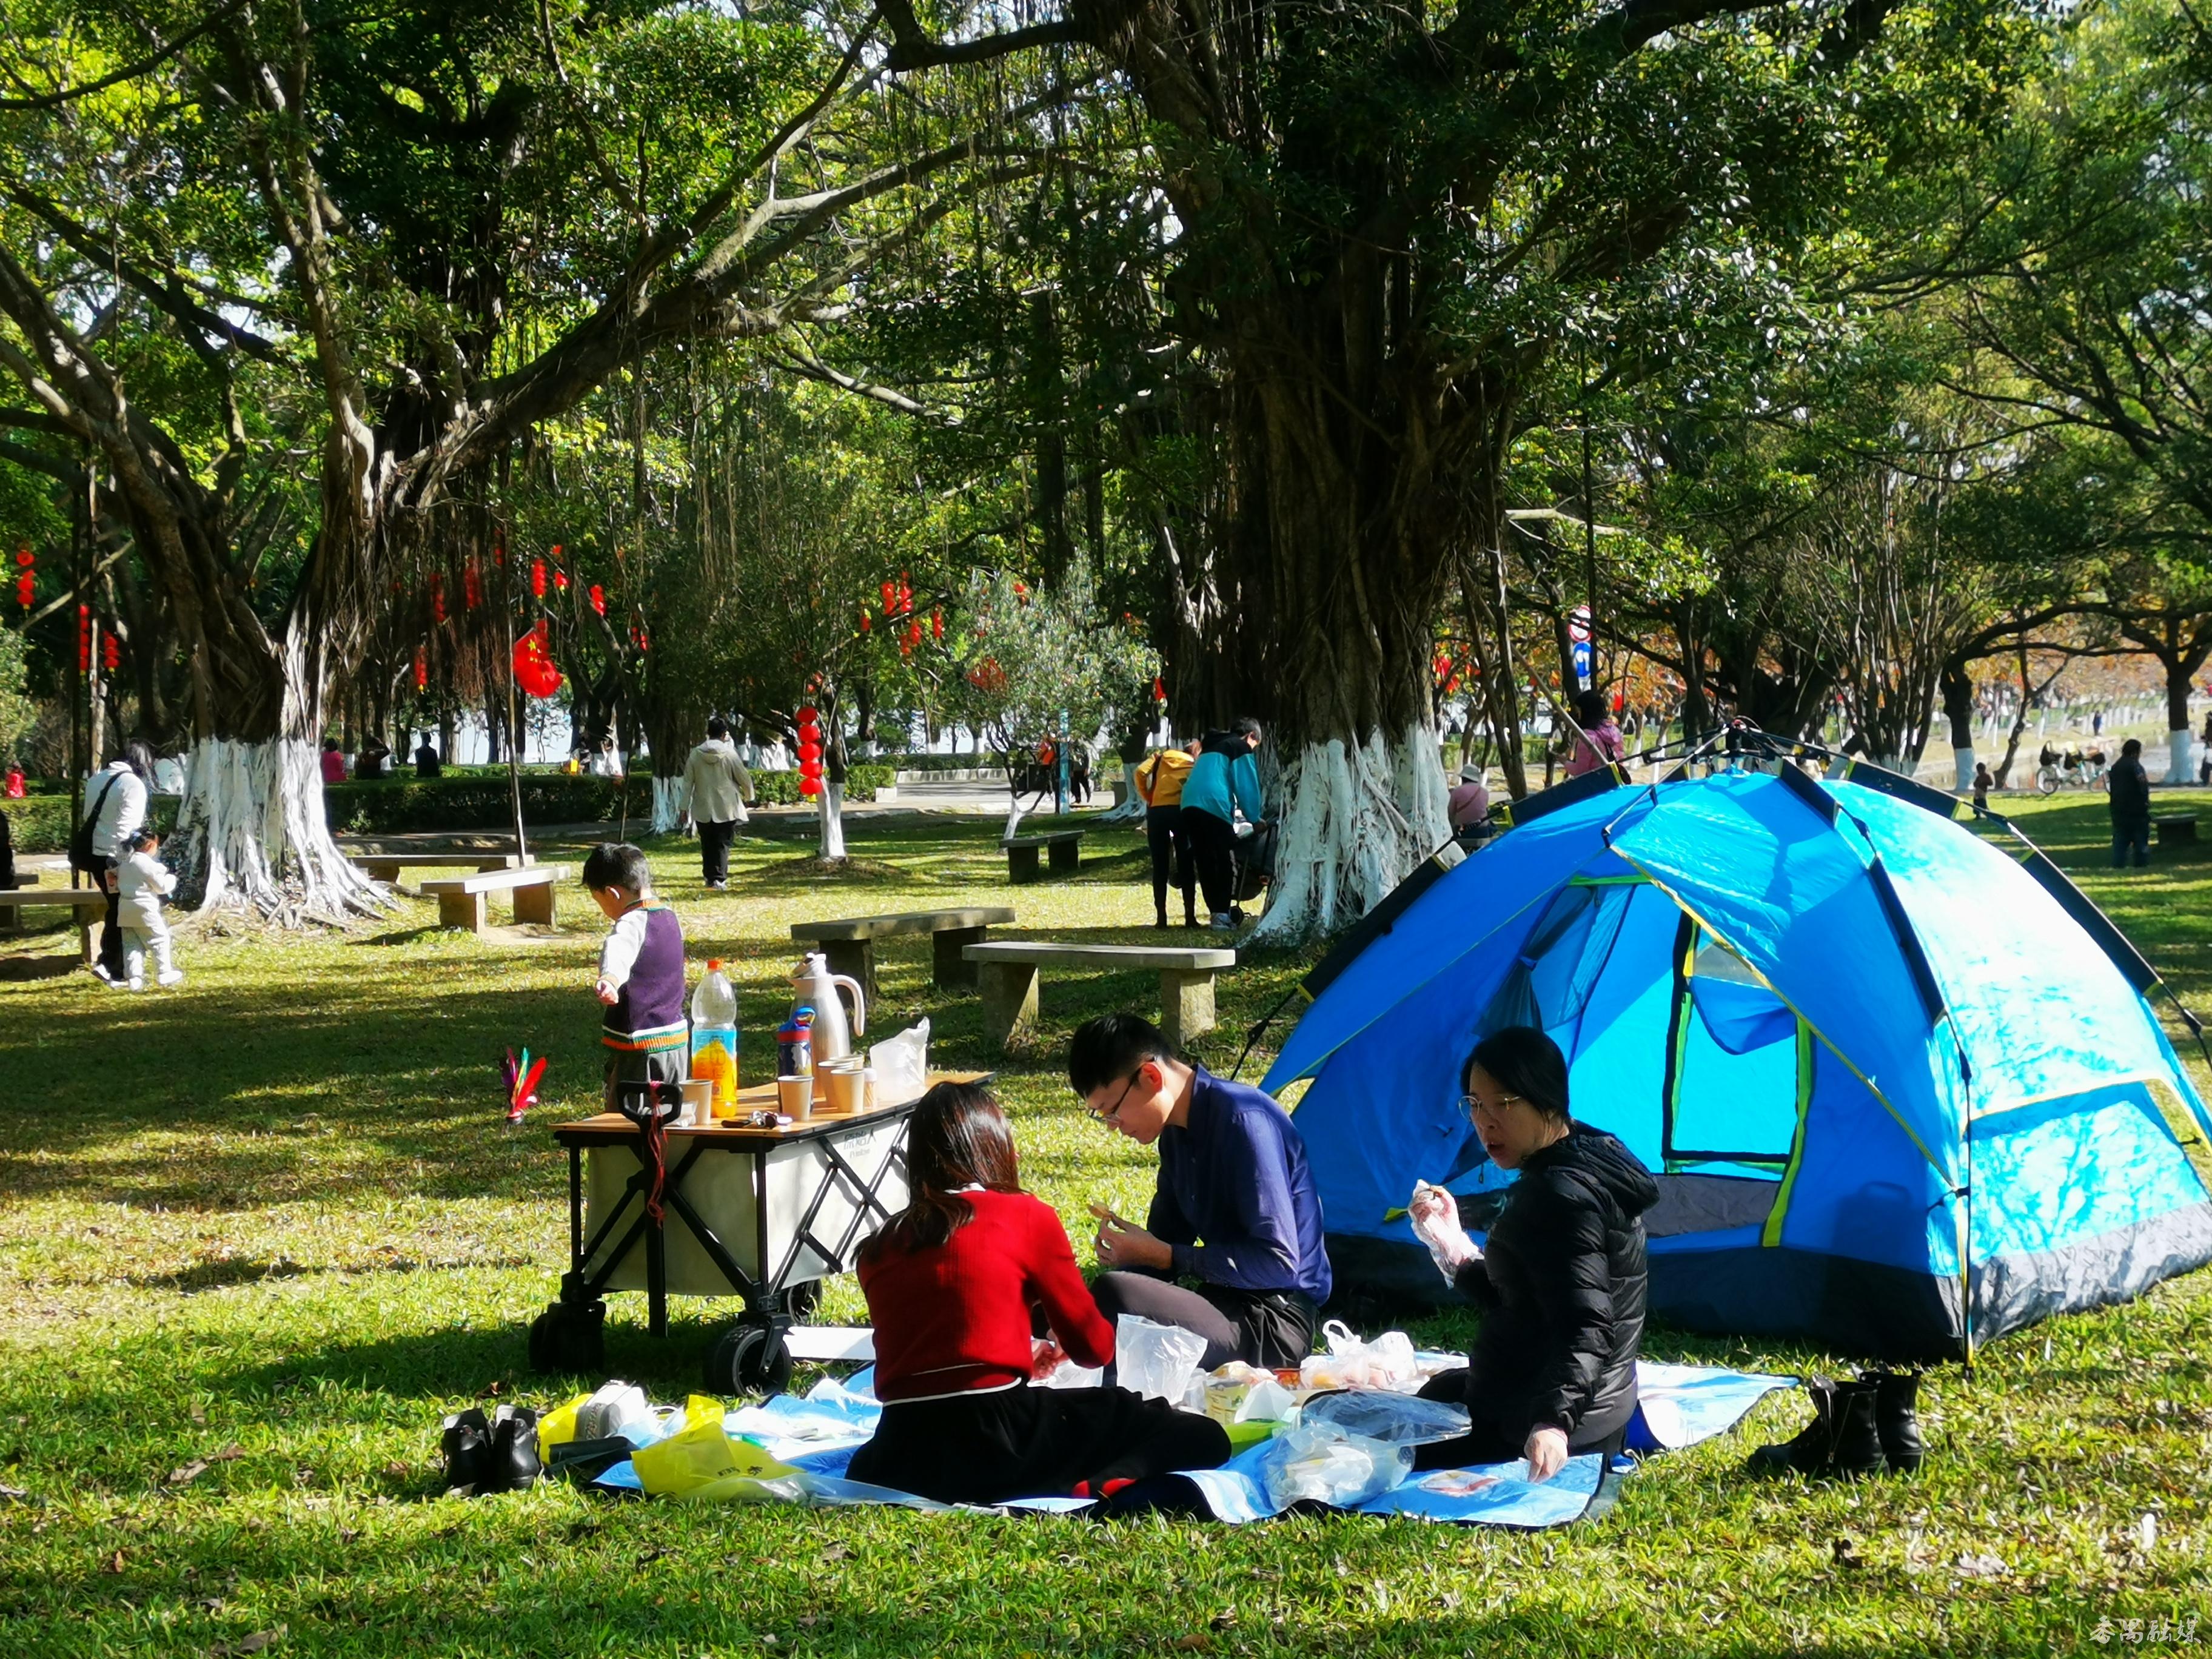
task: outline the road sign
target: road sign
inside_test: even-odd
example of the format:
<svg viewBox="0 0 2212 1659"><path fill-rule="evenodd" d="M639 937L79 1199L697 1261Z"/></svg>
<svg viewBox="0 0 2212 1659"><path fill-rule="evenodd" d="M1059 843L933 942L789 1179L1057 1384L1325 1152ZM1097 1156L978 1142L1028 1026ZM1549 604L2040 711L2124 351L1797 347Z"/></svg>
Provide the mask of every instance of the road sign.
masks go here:
<svg viewBox="0 0 2212 1659"><path fill-rule="evenodd" d="M1593 670L1592 647L1586 637L1571 641L1572 668L1581 688L1587 689L1591 685Z"/></svg>
<svg viewBox="0 0 2212 1659"><path fill-rule="evenodd" d="M1587 605L1576 607L1569 615L1567 632L1570 641L1578 644L1587 643L1590 639L1592 632L1590 609Z"/></svg>

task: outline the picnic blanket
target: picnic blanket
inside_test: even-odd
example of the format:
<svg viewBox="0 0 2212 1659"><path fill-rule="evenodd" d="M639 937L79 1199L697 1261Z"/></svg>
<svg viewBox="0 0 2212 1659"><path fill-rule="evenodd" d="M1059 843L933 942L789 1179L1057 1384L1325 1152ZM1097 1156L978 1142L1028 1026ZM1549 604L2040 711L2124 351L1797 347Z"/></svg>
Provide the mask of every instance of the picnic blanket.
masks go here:
<svg viewBox="0 0 2212 1659"><path fill-rule="evenodd" d="M872 1437L882 1408L872 1393L872 1367L843 1382L825 1377L805 1395L781 1395L726 1413L724 1432L759 1449L761 1463L691 1497L821 1504L891 1504L932 1511L954 1508L914 1494L850 1480L845 1474L854 1452ZM1552 1528L1604 1512L1637 1460L1589 1454L1571 1458L1548 1482L1531 1483L1523 1462L1421 1474L1358 1506L1356 1512L1523 1529ZM1641 1403L1626 1442L1632 1449L1648 1454L1687 1446L1731 1429L1767 1392L1795 1386L1796 1379L1713 1368L1638 1362ZM1218 1521L1240 1525L1279 1514L1258 1473L1265 1442L1218 1468L1170 1476ZM1074 1512L1091 1509L1095 1500L1042 1495L1011 1500L1001 1508L1038 1512ZM637 1492L643 1487L631 1462L611 1466L591 1484L604 1490Z"/></svg>

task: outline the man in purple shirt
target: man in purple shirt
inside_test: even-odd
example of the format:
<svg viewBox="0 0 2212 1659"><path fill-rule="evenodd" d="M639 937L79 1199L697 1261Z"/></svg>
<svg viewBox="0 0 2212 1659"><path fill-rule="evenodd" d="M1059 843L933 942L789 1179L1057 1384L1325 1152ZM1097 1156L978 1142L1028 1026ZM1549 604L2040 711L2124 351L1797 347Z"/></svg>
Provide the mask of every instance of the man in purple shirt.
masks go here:
<svg viewBox="0 0 2212 1659"><path fill-rule="evenodd" d="M1319 1202L1302 1137L1282 1107L1256 1088L1221 1079L1174 1055L1159 1030L1138 1016L1115 1015L1092 1020L1075 1032L1069 1060L1070 1083L1096 1119L1139 1144L1159 1146L1161 1170L1147 1220L1141 1228L1095 1203L1097 1260L1105 1269L1092 1285L1095 1301L1109 1321L1124 1311L1189 1329L1206 1339L1206 1369L1235 1359L1267 1367L1293 1366L1305 1358L1332 1285Z"/></svg>

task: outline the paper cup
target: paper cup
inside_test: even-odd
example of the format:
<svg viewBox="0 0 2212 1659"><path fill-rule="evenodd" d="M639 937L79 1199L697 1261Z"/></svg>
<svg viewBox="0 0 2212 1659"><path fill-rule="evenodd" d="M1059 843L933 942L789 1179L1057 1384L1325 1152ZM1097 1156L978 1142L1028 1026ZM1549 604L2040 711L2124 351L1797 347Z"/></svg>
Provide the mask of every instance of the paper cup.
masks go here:
<svg viewBox="0 0 2212 1659"><path fill-rule="evenodd" d="M680 1122L684 1127L711 1127L714 1121L712 1112L713 1081L708 1079L685 1079L681 1085L683 1109Z"/></svg>
<svg viewBox="0 0 2212 1659"><path fill-rule="evenodd" d="M777 1079L779 1112L796 1121L807 1121L811 1116L813 1079L807 1075L783 1075Z"/></svg>
<svg viewBox="0 0 2212 1659"><path fill-rule="evenodd" d="M827 1076L825 1110L841 1115L855 1113L861 1109L865 1098L866 1082L863 1072L858 1068L833 1069Z"/></svg>

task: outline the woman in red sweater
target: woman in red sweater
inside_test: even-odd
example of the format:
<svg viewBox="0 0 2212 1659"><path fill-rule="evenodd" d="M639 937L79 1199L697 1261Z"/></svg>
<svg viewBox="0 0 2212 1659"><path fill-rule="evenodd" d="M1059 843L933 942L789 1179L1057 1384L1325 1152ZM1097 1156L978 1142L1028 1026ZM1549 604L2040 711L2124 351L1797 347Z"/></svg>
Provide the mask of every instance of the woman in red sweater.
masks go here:
<svg viewBox="0 0 2212 1659"><path fill-rule="evenodd" d="M1021 1496L1104 1494L1107 1485L1176 1470L1218 1467L1231 1450L1219 1424L1117 1388L1052 1389L1030 1388L1039 1313L1067 1356L1084 1366L1104 1366L1114 1359L1115 1333L1098 1312L1056 1212L1020 1189L1012 1133L998 1101L979 1085L939 1084L918 1104L908 1131L909 1206L863 1247L857 1267L876 1334L876 1390L885 1408L874 1437L854 1456L849 1478L949 1502L988 1504Z"/></svg>

